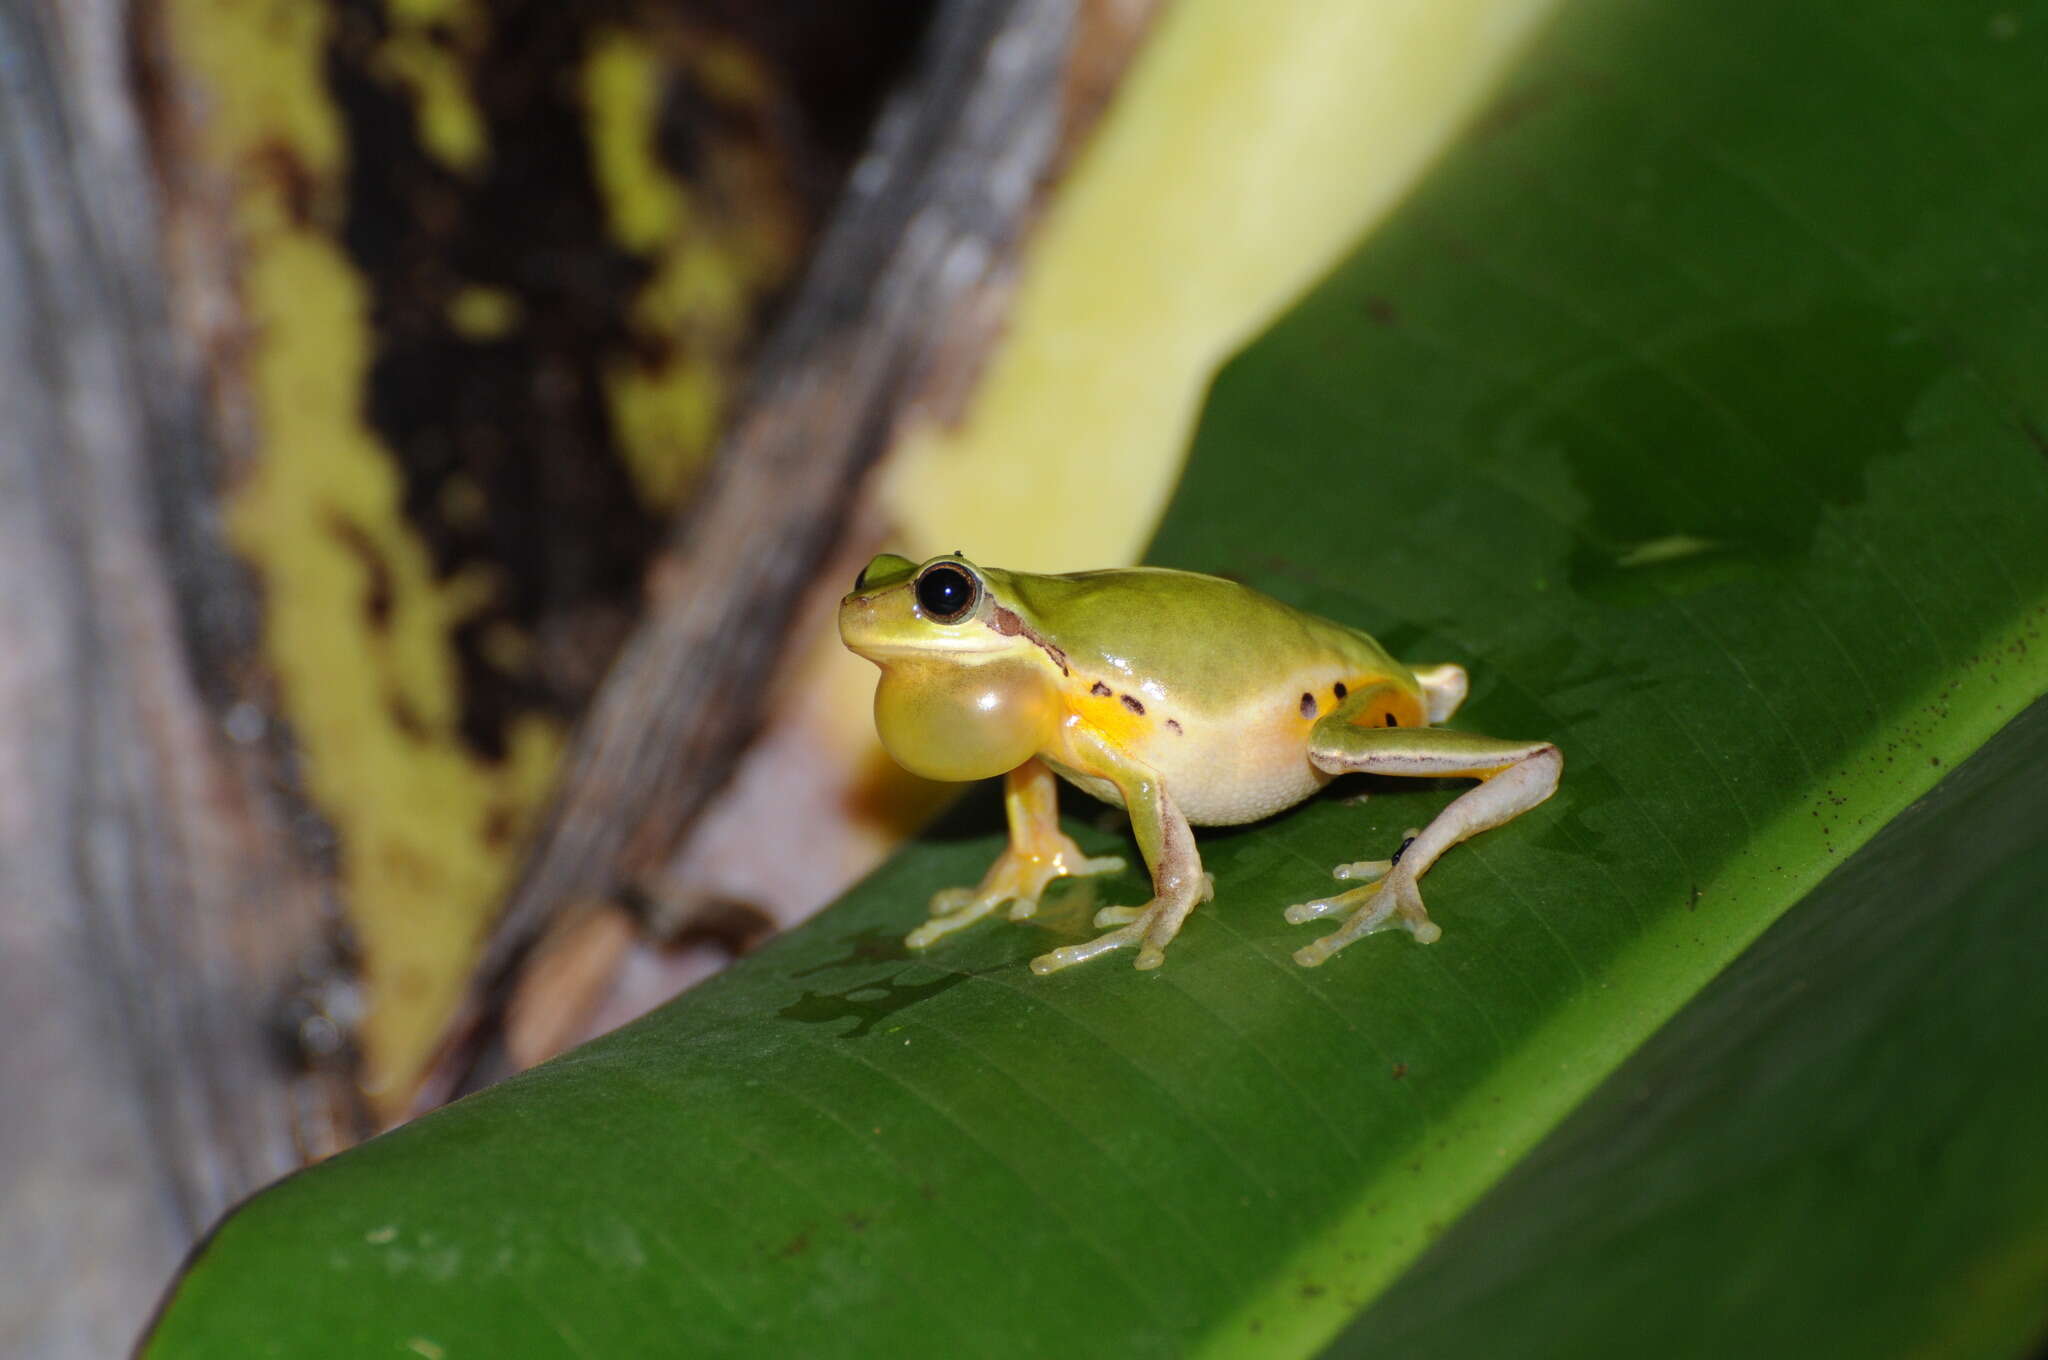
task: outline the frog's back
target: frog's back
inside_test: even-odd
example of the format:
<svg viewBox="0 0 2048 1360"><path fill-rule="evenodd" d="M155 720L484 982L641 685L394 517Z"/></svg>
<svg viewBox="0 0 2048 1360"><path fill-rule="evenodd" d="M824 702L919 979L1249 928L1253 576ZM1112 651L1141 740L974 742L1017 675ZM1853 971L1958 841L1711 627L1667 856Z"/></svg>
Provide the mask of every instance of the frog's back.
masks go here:
<svg viewBox="0 0 2048 1360"><path fill-rule="evenodd" d="M1225 824L1263 817L1313 794L1328 778L1306 760L1308 731L1346 695L1381 681L1390 685L1390 719L1403 725L1422 722L1421 689L1410 671L1359 630L1294 609L1258 591L1226 579L1156 568L1135 568L1052 577L1014 576L1002 584L1067 666L1068 705L1077 715L1165 776L1185 814L1196 823ZM1114 794L1087 780L1075 780L1100 797Z"/></svg>
<svg viewBox="0 0 2048 1360"><path fill-rule="evenodd" d="M1057 626L1043 624L1049 637L1063 647L1078 670L1105 672L1087 677L1135 688L1138 696L1176 703L1197 714L1235 715L1246 701L1256 702L1267 691L1292 689L1296 672L1344 674L1359 680L1386 678L1410 688L1413 678L1366 633L1296 609L1240 583L1216 577L1161 568L1133 568L1051 576L1014 576L1005 585L1035 622L1057 620Z"/></svg>

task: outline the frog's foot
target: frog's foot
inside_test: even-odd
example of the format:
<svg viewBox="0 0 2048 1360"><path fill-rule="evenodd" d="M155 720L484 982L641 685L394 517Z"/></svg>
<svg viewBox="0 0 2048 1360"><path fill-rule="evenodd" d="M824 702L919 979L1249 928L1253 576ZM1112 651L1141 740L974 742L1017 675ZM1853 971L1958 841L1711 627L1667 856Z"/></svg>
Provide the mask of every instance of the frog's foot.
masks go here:
<svg viewBox="0 0 2048 1360"><path fill-rule="evenodd" d="M1399 864L1402 854L1420 833L1416 828L1405 830L1401 846L1390 859L1352 862L1336 866L1331 873L1337 879L1373 885L1383 879ZM1303 903L1285 909L1285 919L1294 924L1346 912L1372 896L1358 889L1332 897Z"/></svg>
<svg viewBox="0 0 2048 1360"><path fill-rule="evenodd" d="M1126 925L1138 921L1152 908L1148 906L1115 906L1102 908L1095 913L1092 922L1098 928ZM1204 871L1202 888L1197 900L1202 903L1214 899L1214 875Z"/></svg>
<svg viewBox="0 0 2048 1360"><path fill-rule="evenodd" d="M1086 856L1070 838L1061 837L1064 846L1052 855L1037 857L1040 862L1048 863L1053 867L1042 872L1035 882L1026 884L1028 891L1019 891L1010 900L1009 919L1024 920L1034 915L1045 886L1055 878L1063 876L1089 876L1122 871L1126 866L1126 860L1118 856Z"/></svg>
<svg viewBox="0 0 2048 1360"><path fill-rule="evenodd" d="M1005 903L1010 903L1010 919L1024 919L1033 914L1048 883L1062 876L1097 874L1121 869L1125 862L1119 857L1087 857L1070 838L1060 835L1037 852L1027 853L1006 847L977 887L941 890L930 901L931 918L908 935L905 942L910 948L921 949L989 915Z"/></svg>
<svg viewBox="0 0 2048 1360"><path fill-rule="evenodd" d="M1303 967L1316 967L1354 941L1366 935L1393 928L1407 928L1419 943L1431 943L1441 936L1441 929L1428 918L1413 875L1391 867L1375 882L1326 898L1291 906L1284 915L1289 922L1298 924L1332 915L1350 913L1341 928L1295 952L1295 961Z"/></svg>
<svg viewBox="0 0 2048 1360"><path fill-rule="evenodd" d="M1171 898L1156 898L1142 907L1116 907L1101 909L1094 919L1097 926L1113 925L1117 927L1090 941L1057 949L1035 958L1030 965L1034 973L1042 975L1084 962L1121 948L1137 945L1139 951L1134 966L1142 970L1157 968L1163 963L1165 947L1173 940L1193 907L1214 897L1213 875L1203 872L1197 885L1176 887Z"/></svg>

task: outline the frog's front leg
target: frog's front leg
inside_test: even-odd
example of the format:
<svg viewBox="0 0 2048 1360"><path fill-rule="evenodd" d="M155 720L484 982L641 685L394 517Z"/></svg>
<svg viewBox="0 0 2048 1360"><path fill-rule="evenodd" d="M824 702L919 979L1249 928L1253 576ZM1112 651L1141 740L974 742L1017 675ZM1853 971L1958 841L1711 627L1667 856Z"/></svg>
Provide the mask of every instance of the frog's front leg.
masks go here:
<svg viewBox="0 0 2048 1360"><path fill-rule="evenodd" d="M1141 908L1110 908L1096 914L1096 925L1118 925L1092 940L1051 951L1031 961L1033 973L1046 974L1125 947L1138 946L1137 969L1155 969L1194 906L1213 897L1213 880L1203 871L1191 829L1157 773L1091 732L1077 732L1071 737L1085 761L1085 771L1114 783L1130 816L1133 831L1153 880L1154 898Z"/></svg>
<svg viewBox="0 0 2048 1360"><path fill-rule="evenodd" d="M1005 809L1011 841L975 888L944 889L931 901L932 918L905 937L907 946L920 949L986 916L1008 901L1012 920L1032 916L1047 885L1056 877L1111 872L1124 867L1121 857L1088 857L1058 826L1056 777L1035 757L1008 773L1005 779Z"/></svg>
<svg viewBox="0 0 2048 1360"><path fill-rule="evenodd" d="M1556 790L1562 767L1562 753L1550 742L1511 741L1439 728L1392 728L1355 725L1355 717L1371 708L1371 696L1357 694L1312 729L1309 758L1319 768L1332 773L1362 772L1428 778L1479 778L1482 782L1453 801L1428 826L1406 840L1391 860L1340 866L1337 877L1373 879L1367 886L1288 908L1285 919L1297 924L1329 915L1348 914L1342 928L1297 951L1294 959L1303 966L1317 966L1361 936L1397 926L1408 928L1419 942L1433 942L1442 932L1427 916L1417 882L1442 853L1465 839L1505 823L1546 800Z"/></svg>

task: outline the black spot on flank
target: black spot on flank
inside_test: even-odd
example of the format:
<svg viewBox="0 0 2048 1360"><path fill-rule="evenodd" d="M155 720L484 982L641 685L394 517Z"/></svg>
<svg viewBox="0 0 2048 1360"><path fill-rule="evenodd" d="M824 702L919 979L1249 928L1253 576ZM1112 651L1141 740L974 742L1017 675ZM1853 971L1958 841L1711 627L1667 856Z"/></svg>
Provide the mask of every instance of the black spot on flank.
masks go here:
<svg viewBox="0 0 2048 1360"><path fill-rule="evenodd" d="M1413 843L1416 838L1411 836L1405 838L1399 847L1393 854L1389 862L1390 866L1397 866L1407 850Z"/></svg>
<svg viewBox="0 0 2048 1360"><path fill-rule="evenodd" d="M1142 716L1146 712L1143 704L1133 696L1125 694L1120 696L1122 704L1135 714Z"/></svg>
<svg viewBox="0 0 2048 1360"><path fill-rule="evenodd" d="M1107 685L1102 682L1098 681L1091 686L1091 694L1097 697L1107 697L1111 695L1112 691Z"/></svg>
<svg viewBox="0 0 2048 1360"><path fill-rule="evenodd" d="M1340 702L1346 698L1348 694L1347 687L1341 682L1337 682L1334 686L1333 692L1336 699Z"/></svg>
<svg viewBox="0 0 2048 1360"><path fill-rule="evenodd" d="M1386 715L1385 724L1388 727L1396 727L1399 725L1394 714L1390 712Z"/></svg>
<svg viewBox="0 0 2048 1360"><path fill-rule="evenodd" d="M1317 713L1317 703L1313 695L1309 693L1304 693L1301 698L1300 705L1300 712L1304 718L1314 718Z"/></svg>
<svg viewBox="0 0 2048 1360"><path fill-rule="evenodd" d="M1165 725L1176 734L1183 734L1183 728L1175 719L1169 718L1165 720Z"/></svg>

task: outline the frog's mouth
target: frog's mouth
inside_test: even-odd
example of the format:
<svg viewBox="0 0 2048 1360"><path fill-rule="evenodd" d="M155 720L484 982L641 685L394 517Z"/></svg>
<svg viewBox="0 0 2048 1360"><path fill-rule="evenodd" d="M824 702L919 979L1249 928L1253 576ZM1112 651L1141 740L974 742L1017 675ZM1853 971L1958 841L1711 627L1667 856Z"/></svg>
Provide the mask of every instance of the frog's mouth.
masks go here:
<svg viewBox="0 0 2048 1360"><path fill-rule="evenodd" d="M878 607L886 595L869 596L855 593L844 598L839 611L839 629L843 645L860 656L885 666L893 660L948 658L966 662L982 656L991 656L1008 650L1007 638L981 624L938 625L927 621L906 620ZM914 629L913 635L904 636L905 628Z"/></svg>
<svg viewBox="0 0 2048 1360"><path fill-rule="evenodd" d="M849 650L886 668L893 662L946 660L970 665L982 658L994 658L1009 652L998 639L987 645L974 645L970 639L926 639L915 642L896 642L851 636L842 628L842 640Z"/></svg>

